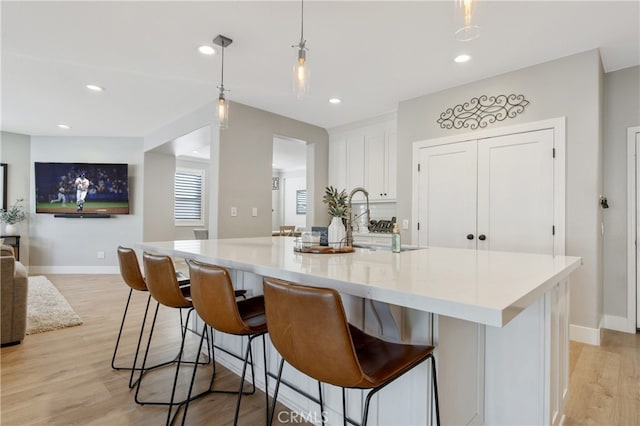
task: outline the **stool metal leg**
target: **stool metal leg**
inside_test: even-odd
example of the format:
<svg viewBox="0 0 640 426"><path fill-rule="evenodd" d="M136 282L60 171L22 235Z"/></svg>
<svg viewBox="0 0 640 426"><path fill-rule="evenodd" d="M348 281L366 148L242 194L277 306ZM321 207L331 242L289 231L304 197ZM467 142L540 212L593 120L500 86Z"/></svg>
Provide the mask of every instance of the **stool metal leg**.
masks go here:
<svg viewBox="0 0 640 426"><path fill-rule="evenodd" d="M440 424L439 401L437 385L437 380L436 365L435 358L432 353L430 356L432 368L432 382L434 394L435 407L436 419L436 424L439 426Z"/></svg>
<svg viewBox="0 0 640 426"><path fill-rule="evenodd" d="M276 384L274 389L274 393L273 397L272 406L270 413L268 425L271 426L272 424L277 402L277 397L281 380L284 363L284 358L281 358L281 359L278 371Z"/></svg>
<svg viewBox="0 0 640 426"><path fill-rule="evenodd" d="M131 287L129 293L127 300L121 323L114 350L111 362L111 368L117 370L118 370L124 367L117 367L115 364L115 360L120 340L128 310L133 291Z"/></svg>
<svg viewBox="0 0 640 426"><path fill-rule="evenodd" d="M255 371L251 346L253 339L262 335L263 345L263 358L266 368L266 352L265 333L248 336L248 343L244 358L241 358L236 355L231 354L243 360L243 368L241 377L240 386L238 391L212 389L216 371L216 366L215 359L211 358L213 366L212 376L210 381L209 388L196 396L192 396L192 389L195 382L197 363L194 368L187 398L184 403L184 410L182 418L182 425L185 424L189 403L193 400L207 393L218 393L237 394L236 410L234 417L234 425L237 425L241 400L242 395L247 395L254 394L256 389L255 380ZM247 364L250 364L252 377L252 391L244 391L244 383L246 375ZM269 420L269 409L268 392L265 392L266 398L266 419ZM205 332L203 331L198 349L198 353L200 353L202 346ZM266 389L268 389L267 372L265 367L265 381ZM209 328L212 330L211 334L213 335L213 329Z"/></svg>

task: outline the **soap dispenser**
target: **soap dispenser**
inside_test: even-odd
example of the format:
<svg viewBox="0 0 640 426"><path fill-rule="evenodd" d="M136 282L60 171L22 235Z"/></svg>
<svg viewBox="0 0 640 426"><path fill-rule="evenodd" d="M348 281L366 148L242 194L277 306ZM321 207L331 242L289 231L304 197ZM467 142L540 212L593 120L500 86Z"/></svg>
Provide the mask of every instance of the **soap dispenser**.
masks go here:
<svg viewBox="0 0 640 426"><path fill-rule="evenodd" d="M391 238L391 246L392 252L397 253L401 252L401 237L397 223L394 223L393 228L393 232Z"/></svg>

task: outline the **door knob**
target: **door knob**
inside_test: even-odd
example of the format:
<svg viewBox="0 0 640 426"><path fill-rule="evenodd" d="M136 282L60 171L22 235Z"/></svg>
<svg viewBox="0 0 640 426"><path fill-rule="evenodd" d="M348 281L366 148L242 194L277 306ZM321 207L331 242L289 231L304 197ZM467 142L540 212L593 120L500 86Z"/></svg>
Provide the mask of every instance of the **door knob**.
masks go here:
<svg viewBox="0 0 640 426"><path fill-rule="evenodd" d="M473 240L474 239L474 235L473 234L469 234L465 237L469 240Z"/></svg>
<svg viewBox="0 0 640 426"><path fill-rule="evenodd" d="M482 241L484 241L486 238L487 237L483 234L482 234L478 236L478 239Z"/></svg>

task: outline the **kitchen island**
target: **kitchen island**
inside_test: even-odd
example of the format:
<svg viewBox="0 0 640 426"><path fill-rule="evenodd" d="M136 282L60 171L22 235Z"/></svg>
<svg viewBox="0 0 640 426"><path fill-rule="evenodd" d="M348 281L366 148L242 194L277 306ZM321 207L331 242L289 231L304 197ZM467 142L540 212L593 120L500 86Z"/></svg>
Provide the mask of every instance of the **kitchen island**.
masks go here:
<svg viewBox="0 0 640 426"><path fill-rule="evenodd" d="M262 294L262 277L268 276L302 284L335 288L342 294L350 321L370 332L395 340L436 344L442 424L560 424L568 387L568 277L582 262L576 257L438 248L430 248L393 253L386 250L358 249L353 253L327 255L294 253L294 239L267 237L234 239L151 242L137 245L144 250L222 266L230 269L235 287L247 289L254 294ZM424 424L430 422L432 411L427 366L422 366L393 384L374 399L370 424ZM340 423L340 391L330 386L324 386L330 425ZM293 409L311 413L317 410L316 406L297 394L283 389L282 401ZM349 416L357 420L361 417L362 391L350 391L348 397ZM288 380L309 393L314 393L315 383L289 367ZM237 337L216 335L216 342L240 353L242 342ZM275 371L279 357L271 346L267 350L269 370ZM222 363L237 371L238 364L232 359L223 358Z"/></svg>

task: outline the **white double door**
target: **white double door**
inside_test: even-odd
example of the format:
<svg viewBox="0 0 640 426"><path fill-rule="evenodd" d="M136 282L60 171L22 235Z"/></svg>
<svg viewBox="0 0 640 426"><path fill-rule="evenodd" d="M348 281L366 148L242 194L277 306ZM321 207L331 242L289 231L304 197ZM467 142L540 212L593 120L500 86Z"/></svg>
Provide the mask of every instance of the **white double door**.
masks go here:
<svg viewBox="0 0 640 426"><path fill-rule="evenodd" d="M418 229L418 245L423 246L433 246L552 254L554 246L554 130L548 129L425 147L419 150Z"/></svg>

